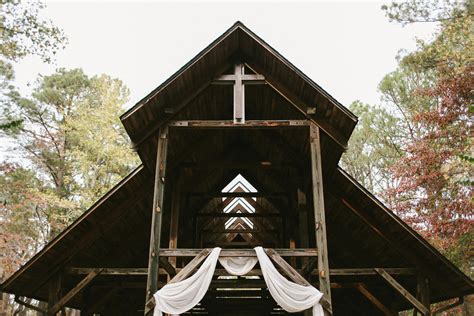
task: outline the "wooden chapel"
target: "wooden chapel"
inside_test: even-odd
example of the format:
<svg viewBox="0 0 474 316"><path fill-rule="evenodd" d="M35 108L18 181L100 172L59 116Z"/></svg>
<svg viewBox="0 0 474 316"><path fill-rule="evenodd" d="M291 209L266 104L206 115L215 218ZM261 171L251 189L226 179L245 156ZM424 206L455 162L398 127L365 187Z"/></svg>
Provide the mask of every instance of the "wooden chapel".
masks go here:
<svg viewBox="0 0 474 316"><path fill-rule="evenodd" d="M402 310L414 309L418 315L431 315L430 303L457 298L460 304L463 296L474 292L474 283L426 241L359 184L338 165L357 120L354 115L276 51L241 23L237 22L161 85L120 117L142 164L1 285L1 291L14 294L16 301L44 315L63 314L65 306L79 309L82 315L148 315L154 309L152 294L167 283L182 280L191 275L214 247L220 246L224 256L256 256L253 247L262 246L277 268L292 281L301 284L312 284L324 294L322 302L326 315L395 315ZM286 314L270 296L258 265L244 277L230 276L218 265L206 297L187 314L218 315L273 315ZM25 297L48 302L48 309L41 309L24 302Z"/></svg>

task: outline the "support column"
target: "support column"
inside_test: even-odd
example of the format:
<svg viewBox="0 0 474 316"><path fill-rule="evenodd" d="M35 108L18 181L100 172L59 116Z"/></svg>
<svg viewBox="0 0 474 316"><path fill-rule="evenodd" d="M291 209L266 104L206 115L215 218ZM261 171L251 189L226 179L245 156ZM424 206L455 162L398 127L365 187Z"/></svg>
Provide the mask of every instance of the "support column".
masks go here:
<svg viewBox="0 0 474 316"><path fill-rule="evenodd" d="M299 235L299 248L309 248L308 223L308 215L307 208L306 195L299 187L296 190L297 208L296 206L297 220L296 227L298 227ZM309 262L308 258L302 258L301 263L302 261L302 268L307 267ZM308 280L310 280L311 275L311 271L309 271ZM306 276L303 274L304 278Z"/></svg>
<svg viewBox="0 0 474 316"><path fill-rule="evenodd" d="M182 171L178 170L174 180L174 184L172 189L171 214L170 230L169 243L169 249L177 249L178 234L179 222L180 213L181 191L181 182L180 184L181 176L181 172ZM176 268L176 258L171 256L168 260L172 266Z"/></svg>
<svg viewBox="0 0 474 316"><path fill-rule="evenodd" d="M162 216L164 193L166 166L166 162L168 139L168 127L161 127L160 129L157 148L156 167L155 175L154 190L152 216L148 268L146 294L146 299L145 303L149 301L158 289L159 267L159 255L161 236Z"/></svg>
<svg viewBox="0 0 474 316"><path fill-rule="evenodd" d="M61 297L62 293L62 275L58 272L53 276L49 282L49 286L48 307L48 316L55 315L57 314L53 311L53 308L59 301ZM61 311L61 315L65 315L65 312L63 308Z"/></svg>
<svg viewBox="0 0 474 316"><path fill-rule="evenodd" d="M288 202L288 210L289 208L288 215L288 221L289 241L289 248L291 249L295 249L297 241L296 243L297 238L296 234L296 230L298 226L298 220L297 215L298 217L297 209L298 211L296 197L291 194L290 193L287 198ZM297 261L295 257L294 257L290 259L290 263L295 269L297 266ZM294 191L295 190L292 190L292 194Z"/></svg>
<svg viewBox="0 0 474 316"><path fill-rule="evenodd" d="M307 208L306 195L302 190L298 188L297 191L297 196L298 204L297 208L298 216L299 224L298 222L300 233L300 243L299 247L304 248L309 248L308 231L308 213Z"/></svg>
<svg viewBox="0 0 474 316"><path fill-rule="evenodd" d="M430 306L430 295L429 282L428 278L424 275L422 273L418 272L417 277L417 298L428 311L428 313L424 315L431 315ZM422 312L415 309L414 316L418 315L418 314Z"/></svg>
<svg viewBox="0 0 474 316"><path fill-rule="evenodd" d="M318 266L320 290L331 305L331 294L329 268L326 231L324 198L323 181L321 156L320 139L319 128L313 123L310 124L310 140L312 175L312 188L314 208L316 239L316 243L318 251Z"/></svg>

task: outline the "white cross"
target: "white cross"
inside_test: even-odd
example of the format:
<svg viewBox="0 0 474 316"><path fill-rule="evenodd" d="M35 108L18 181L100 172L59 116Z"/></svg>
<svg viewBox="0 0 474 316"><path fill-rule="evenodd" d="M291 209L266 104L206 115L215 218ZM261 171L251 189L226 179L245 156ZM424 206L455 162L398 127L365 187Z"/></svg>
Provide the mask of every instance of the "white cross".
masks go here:
<svg viewBox="0 0 474 316"><path fill-rule="evenodd" d="M245 124L245 84L260 84L265 82L264 76L259 74L244 74L244 64L240 63L234 66L234 74L228 75L222 75L215 80L215 83L224 84L233 84L234 94L234 101L233 105L234 111L234 123Z"/></svg>

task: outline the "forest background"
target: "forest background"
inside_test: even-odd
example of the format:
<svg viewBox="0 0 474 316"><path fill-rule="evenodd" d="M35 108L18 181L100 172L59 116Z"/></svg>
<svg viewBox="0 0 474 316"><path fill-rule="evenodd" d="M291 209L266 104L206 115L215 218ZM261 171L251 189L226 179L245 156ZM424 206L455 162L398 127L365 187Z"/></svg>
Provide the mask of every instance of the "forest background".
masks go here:
<svg viewBox="0 0 474 316"><path fill-rule="evenodd" d="M349 143L349 150L344 154L341 164L347 171L436 247L468 275L474 276L473 175L474 152L472 127L474 107L472 103L473 71L473 14L468 2L447 0L407 0L382 6L388 20L405 25L415 23L437 23L437 28L430 41L417 40L417 49L399 52L397 69L384 77L378 87L381 98L380 104L370 104L354 101L349 107L360 119ZM129 97L129 91L123 82L106 74L89 76L81 69L57 69L55 73L37 78L30 94L23 95L15 84L15 62L29 56L36 56L46 63L54 62L55 54L67 45L67 35L50 21L40 18L43 3L7 0L0 3L0 132L1 140L10 142L16 158L1 157L0 174L0 281L4 280L37 252L137 165L139 161L119 120Z"/></svg>

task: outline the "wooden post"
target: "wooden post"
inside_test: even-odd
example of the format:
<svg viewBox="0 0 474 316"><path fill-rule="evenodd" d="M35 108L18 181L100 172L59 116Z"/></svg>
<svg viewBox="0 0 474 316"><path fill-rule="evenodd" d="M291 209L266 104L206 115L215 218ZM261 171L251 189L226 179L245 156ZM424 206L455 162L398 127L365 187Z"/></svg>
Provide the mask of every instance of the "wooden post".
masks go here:
<svg viewBox="0 0 474 316"><path fill-rule="evenodd" d="M213 83L216 84L233 84L234 100L234 123L245 124L245 98L244 93L245 89L244 84L259 84L264 83L265 79L263 75L257 74L245 74L245 65L242 63L238 63L234 65L234 74L230 75L223 75L215 79Z"/></svg>
<svg viewBox="0 0 474 316"><path fill-rule="evenodd" d="M177 247L178 236L179 220L180 213L181 191L181 185L180 181L181 177L181 172L178 170L174 180L174 184L172 189L171 214L170 228L169 245L169 249L176 249ZM176 258L169 258L168 260L171 265L176 268Z"/></svg>
<svg viewBox="0 0 474 316"><path fill-rule="evenodd" d="M316 243L318 251L318 265L320 289L331 305L331 293L327 244L326 231L324 198L323 181L321 155L320 140L319 129L315 124L311 123L310 128L311 165L312 167L312 190L313 196L316 239Z"/></svg>
<svg viewBox="0 0 474 316"><path fill-rule="evenodd" d="M362 294L370 301L381 311L387 316L394 316L397 314L392 311L375 297L367 288L366 286L362 284L358 284L356 287L361 294Z"/></svg>
<svg viewBox="0 0 474 316"><path fill-rule="evenodd" d="M245 123L245 106L244 87L242 81L242 76L244 73L244 68L243 64L236 64L235 67L235 72L234 95L234 123Z"/></svg>
<svg viewBox="0 0 474 316"><path fill-rule="evenodd" d="M308 219L308 214L306 204L307 204L306 199L306 195L302 190L298 188L297 191L298 207L297 209L298 213L299 225L300 239L300 243L299 247L304 248L309 248L308 231L308 225L307 227Z"/></svg>
<svg viewBox="0 0 474 316"><path fill-rule="evenodd" d="M296 188L296 193L297 205L296 210L297 214L297 221L296 225L298 228L299 236L299 247L304 248L309 248L308 217L306 195L300 188ZM308 258L302 258L302 267L308 267ZM312 270L307 275L303 274L304 277L310 280Z"/></svg>
<svg viewBox="0 0 474 316"><path fill-rule="evenodd" d="M296 190L292 190L293 194L289 194L287 198L288 204L288 208L287 215L288 219L287 224L288 222L289 238L289 249L295 249L297 244L297 240L296 231L298 227L297 198L296 194ZM297 262L296 258L291 258L290 263L293 267L297 268Z"/></svg>
<svg viewBox="0 0 474 316"><path fill-rule="evenodd" d="M165 127L160 128L157 150L155 178L151 229L149 253L148 273L147 277L146 298L145 304L149 300L158 289L159 267L159 255L161 236L162 217L166 168L166 162L168 139L168 128Z"/></svg>
<svg viewBox="0 0 474 316"><path fill-rule="evenodd" d="M48 315L56 315L57 312L61 310L62 314L65 315L65 307L67 303L71 300L91 282L95 278L101 273L102 269L94 269L74 287L67 293L58 300L53 306L49 306L48 311Z"/></svg>
<svg viewBox="0 0 474 316"><path fill-rule="evenodd" d="M424 274L418 272L417 277L417 298L429 312L425 315L431 315L430 304L430 296L429 281ZM418 315L419 314L417 313L422 311L415 310L414 315Z"/></svg>
<svg viewBox="0 0 474 316"><path fill-rule="evenodd" d="M52 316L57 314L54 312L53 314L53 308L57 303L60 299L62 294L62 274L59 272L53 276L49 282L49 286L48 307L48 316ZM64 315L63 310L60 314Z"/></svg>

